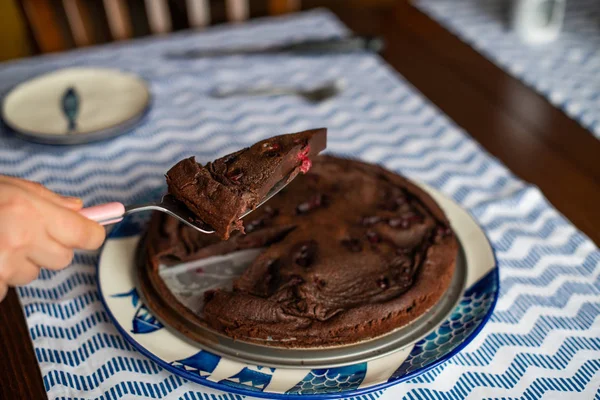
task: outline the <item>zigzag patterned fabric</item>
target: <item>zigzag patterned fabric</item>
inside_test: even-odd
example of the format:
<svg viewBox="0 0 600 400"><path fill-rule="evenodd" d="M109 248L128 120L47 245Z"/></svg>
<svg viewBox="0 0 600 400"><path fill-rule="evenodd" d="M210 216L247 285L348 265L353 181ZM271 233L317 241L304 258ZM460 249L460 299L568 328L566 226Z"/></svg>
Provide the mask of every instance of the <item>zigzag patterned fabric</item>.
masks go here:
<svg viewBox="0 0 600 400"><path fill-rule="evenodd" d="M262 20L238 27L213 29L203 33L185 33L0 65L0 90L3 94L16 82L56 68L85 65L115 67L140 74L150 83L154 101L146 120L130 133L107 142L71 147L54 147L31 144L4 134L0 143L1 172L37 181L64 194L82 196L88 205L109 201L134 202L150 190L162 186L164 172L179 159L195 154L201 163L269 136L320 126L329 127L329 151L378 163L435 187L470 211L488 234L497 253L501 278L501 296L492 318L475 340L451 360L405 383L355 399L363 400L492 398L551 398L567 391L570 399L599 397L600 369L600 250L550 206L538 189L518 180L376 55L364 54L331 55L308 58L285 55L173 61L161 57L166 50L272 43L294 39L345 34L348 30L331 14L321 10L288 17ZM66 399L175 398L210 400L241 400L242 396L221 393L189 382L160 368L135 350L117 333L99 299L95 276L97 253L77 254L73 266L58 273L43 271L38 280L18 290L49 398ZM206 93L216 86L233 87L260 84L284 84L309 87L341 76L348 83L346 91L329 101L313 106L296 97L211 99Z"/></svg>
<svg viewBox="0 0 600 400"><path fill-rule="evenodd" d="M551 43L537 46L524 44L509 27L508 14L511 1L499 0L413 0L414 5L444 26L483 55L503 69L535 90L600 139L600 76L597 71L600 66L600 3L596 0L568 0L565 18L562 32L557 40Z"/></svg>

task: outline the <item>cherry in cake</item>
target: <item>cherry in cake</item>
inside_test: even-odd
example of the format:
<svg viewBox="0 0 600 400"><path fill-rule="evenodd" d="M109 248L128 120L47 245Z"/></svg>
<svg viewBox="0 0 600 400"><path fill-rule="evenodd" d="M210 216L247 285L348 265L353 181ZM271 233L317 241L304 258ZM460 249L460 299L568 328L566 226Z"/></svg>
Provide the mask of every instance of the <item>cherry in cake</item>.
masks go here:
<svg viewBox="0 0 600 400"><path fill-rule="evenodd" d="M212 226L216 233L223 239L228 239L232 231L238 230L244 232L244 227L239 217L248 210L254 209L276 183L283 179L291 180L300 172L307 173L312 164L310 159L326 148L326 129L322 128L297 133L276 136L259 142L249 147L225 156L203 166L197 163L193 157L180 161L167 172L166 177L169 193L182 202L203 221Z"/></svg>

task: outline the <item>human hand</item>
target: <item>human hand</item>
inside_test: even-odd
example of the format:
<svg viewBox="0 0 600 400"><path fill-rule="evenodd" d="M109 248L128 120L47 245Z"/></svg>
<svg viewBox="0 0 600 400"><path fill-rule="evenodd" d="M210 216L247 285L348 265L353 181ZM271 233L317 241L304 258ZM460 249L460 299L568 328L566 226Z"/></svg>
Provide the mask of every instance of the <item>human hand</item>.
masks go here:
<svg viewBox="0 0 600 400"><path fill-rule="evenodd" d="M79 198L63 197L34 182L0 175L0 301L4 298L9 286L23 285L37 278L41 267L57 270L69 265L73 257L74 249L94 250L100 247L105 237L105 230L101 225L82 216L78 212L82 207L82 202Z"/></svg>

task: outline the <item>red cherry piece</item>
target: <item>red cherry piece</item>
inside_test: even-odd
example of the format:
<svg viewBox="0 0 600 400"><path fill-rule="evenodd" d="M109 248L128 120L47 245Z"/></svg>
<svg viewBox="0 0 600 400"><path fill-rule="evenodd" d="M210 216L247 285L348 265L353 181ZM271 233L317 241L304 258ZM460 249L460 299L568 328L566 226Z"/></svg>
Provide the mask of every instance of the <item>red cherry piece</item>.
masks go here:
<svg viewBox="0 0 600 400"><path fill-rule="evenodd" d="M309 171L312 166L312 163L308 156L309 156L310 152L310 145L306 145L298 154L298 159L299 159L301 163L300 168L301 172L305 174Z"/></svg>
<svg viewBox="0 0 600 400"><path fill-rule="evenodd" d="M390 285L389 281L387 277L381 277L383 278L379 278L376 282L378 286L379 287L383 290L385 290L390 287L388 286Z"/></svg>
<svg viewBox="0 0 600 400"><path fill-rule="evenodd" d="M411 224L424 222L423 221L423 217L419 216L421 215L414 214L404 218Z"/></svg>
<svg viewBox="0 0 600 400"><path fill-rule="evenodd" d="M379 204L379 208L380 208L387 211L395 211L402 205L406 203L406 198L404 197L393 197L389 196L385 198L384 198L382 202Z"/></svg>
<svg viewBox="0 0 600 400"><path fill-rule="evenodd" d="M451 228L446 226L438 226L437 230L436 228L436 233L441 236L449 236L452 232Z"/></svg>
<svg viewBox="0 0 600 400"><path fill-rule="evenodd" d="M308 200L300 204L296 208L296 214L300 215L305 214L313 210L322 206L326 206L328 202L327 197L321 194L316 194L311 196Z"/></svg>
<svg viewBox="0 0 600 400"><path fill-rule="evenodd" d="M250 233L264 226L264 219L260 218L259 218L248 223L244 228L246 233Z"/></svg>
<svg viewBox="0 0 600 400"><path fill-rule="evenodd" d="M364 226L368 226L376 224L382 221L382 218L378 216L366 216L368 217L363 217L361 220L361 224Z"/></svg>
<svg viewBox="0 0 600 400"><path fill-rule="evenodd" d="M244 226L246 233L250 233L265 226L269 223L270 219L278 215L279 211L278 209L274 209L269 206L264 206L264 213L260 217L249 222Z"/></svg>
<svg viewBox="0 0 600 400"><path fill-rule="evenodd" d="M314 282L317 286L319 289L323 288L327 285L325 280L324 282L324 280L317 277L314 277Z"/></svg>
<svg viewBox="0 0 600 400"><path fill-rule="evenodd" d="M316 242L311 240L312 241L303 242L296 244L296 250L293 255L295 263L305 268L310 266L313 262L316 257L317 253L317 248L318 246Z"/></svg>
<svg viewBox="0 0 600 400"><path fill-rule="evenodd" d="M399 255L406 255L411 253L411 249L407 248L396 248L396 254Z"/></svg>
<svg viewBox="0 0 600 400"><path fill-rule="evenodd" d="M399 217L393 218L388 221L388 225L393 228L399 228L406 229L414 224L423 222L423 218L421 216L411 212L409 212Z"/></svg>
<svg viewBox="0 0 600 400"><path fill-rule="evenodd" d="M280 149L280 145L278 143L274 142L264 142L262 146L264 151L277 151Z"/></svg>
<svg viewBox="0 0 600 400"><path fill-rule="evenodd" d="M228 171L227 172L225 176L230 180L235 183L239 182L239 181L244 175L242 171L240 169L236 168L235 169Z"/></svg>
<svg viewBox="0 0 600 400"><path fill-rule="evenodd" d="M393 228L408 228L409 225L407 220L403 218L399 217L400 218L393 218L388 221L388 225Z"/></svg>
<svg viewBox="0 0 600 400"><path fill-rule="evenodd" d="M297 275L292 275L288 281L286 285L297 286L301 284L304 283L304 279L301 276Z"/></svg>
<svg viewBox="0 0 600 400"><path fill-rule="evenodd" d="M281 146L277 143L271 142L267 142L262 145L262 155L265 157L275 157L279 155L279 153Z"/></svg>
<svg viewBox="0 0 600 400"><path fill-rule="evenodd" d="M374 243L379 243L381 240L380 236L375 232L371 231L366 232L366 236L370 243L376 244Z"/></svg>

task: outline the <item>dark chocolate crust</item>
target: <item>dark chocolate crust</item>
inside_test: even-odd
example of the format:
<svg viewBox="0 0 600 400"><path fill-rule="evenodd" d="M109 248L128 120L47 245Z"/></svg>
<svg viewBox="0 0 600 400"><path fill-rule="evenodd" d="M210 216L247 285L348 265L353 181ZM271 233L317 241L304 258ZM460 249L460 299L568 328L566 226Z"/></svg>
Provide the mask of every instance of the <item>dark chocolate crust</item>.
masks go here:
<svg viewBox="0 0 600 400"><path fill-rule="evenodd" d="M211 328L239 340L289 347L317 347L349 344L383 335L412 321L432 307L446 291L453 275L458 248L457 241L443 212L431 197L405 178L377 166L330 156L316 157L311 173L298 177L282 192L243 220L247 235L235 234L227 241L199 233L160 213L153 216L144 245L147 272L159 293L171 302L175 300L157 276L158 263L175 260L185 261L251 248L265 247L264 251L235 283L232 291L218 290L207 294L203 314L190 316Z"/></svg>
<svg viewBox="0 0 600 400"><path fill-rule="evenodd" d="M169 193L184 204L203 221L211 225L222 239L228 239L231 232L236 230L243 231L243 225L239 218L246 210L255 208L275 184L286 177L292 179L300 172L307 172L311 163L310 159L326 148L326 128L321 128L290 134L276 136L259 142L249 147L225 156L203 166L197 163L193 157L180 161L167 172L166 177Z"/></svg>

